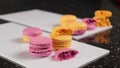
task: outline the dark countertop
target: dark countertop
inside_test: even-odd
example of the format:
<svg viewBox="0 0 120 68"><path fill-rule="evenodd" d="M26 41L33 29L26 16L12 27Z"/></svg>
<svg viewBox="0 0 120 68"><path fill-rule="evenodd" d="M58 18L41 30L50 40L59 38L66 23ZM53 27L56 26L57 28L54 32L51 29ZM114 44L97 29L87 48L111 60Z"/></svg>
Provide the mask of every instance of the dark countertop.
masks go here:
<svg viewBox="0 0 120 68"><path fill-rule="evenodd" d="M3 14L13 12L25 10L36 8L45 10L58 13L65 14L71 13L76 15L81 18L88 17L93 17L94 11L98 9L104 9L112 11L113 15L111 19L111 24L112 22L113 27L112 29L101 33L96 34L95 36L91 38L86 38L78 41L80 41L85 42L94 46L100 47L103 48L110 50L110 54L97 60L93 62L88 65L87 65L83 68L120 68L120 36L119 38L120 32L120 3L117 3L113 0L93 0L95 1L89 0L62 0L56 1L58 0L52 0L36 1L32 3L32 1L30 0L29 3L30 4L27 4L27 0L25 0L25 3L23 3L18 6L15 3L16 7L10 6L11 4L5 7L0 7L0 14ZM5 59L1 58L0 59L0 68L22 68L20 66L10 62ZM7 23L7 21L0 20L0 24ZM101 40L96 40L99 39ZM3 6L5 6L4 4ZM11 7L8 7L9 6ZM103 39L100 39L101 38Z"/></svg>

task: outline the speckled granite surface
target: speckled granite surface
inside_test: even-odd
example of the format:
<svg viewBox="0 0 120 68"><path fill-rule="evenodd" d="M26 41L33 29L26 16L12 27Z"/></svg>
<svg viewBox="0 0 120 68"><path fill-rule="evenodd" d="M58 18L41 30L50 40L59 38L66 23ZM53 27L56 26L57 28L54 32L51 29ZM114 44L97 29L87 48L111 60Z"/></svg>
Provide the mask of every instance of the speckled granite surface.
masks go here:
<svg viewBox="0 0 120 68"><path fill-rule="evenodd" d="M112 29L103 33L102 32L103 40L98 40L100 41L96 40L99 39L99 35L101 38L101 33L99 33L95 35L93 36L95 37L83 39L84 40L78 40L84 42L85 42L89 44L93 44L91 45L103 48L110 50L110 54L97 60L92 63L89 63L91 64L85 66L84 68L120 68L120 36L119 38L120 32L120 8L115 5L114 0L110 1L111 0L96 0L98 1L84 0L78 1L72 0L68 0L64 1L64 0L59 1L51 0L50 1L46 0L44 2L40 1L42 2L37 1L35 1L40 3L35 3L37 4L33 6L35 7L34 8L37 8L50 11L63 14L70 13L77 15L77 16L82 18L87 17L92 17L94 12L94 10L101 9L105 9L109 10L113 12L113 18L112 16L111 20L113 27ZM17 65L6 60L2 58L0 58L0 68L22 68L21 66ZM0 20L1 25L2 23L6 23L8 21L4 21ZM13 12L12 11L14 12L16 10L14 9L9 11ZM29 7L26 9L30 9L33 8L34 7L30 7ZM26 8L25 6L25 9L21 8L21 10L25 10ZM1 13L0 14L5 13L3 12ZM19 8L18 12L20 10ZM5 14L7 12L6 10Z"/></svg>

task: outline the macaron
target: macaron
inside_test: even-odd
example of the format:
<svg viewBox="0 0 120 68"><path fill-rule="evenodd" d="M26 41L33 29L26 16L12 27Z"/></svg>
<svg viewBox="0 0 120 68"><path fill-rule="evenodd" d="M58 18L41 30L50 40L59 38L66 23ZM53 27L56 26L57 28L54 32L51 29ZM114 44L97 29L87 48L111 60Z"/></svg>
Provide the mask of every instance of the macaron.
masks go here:
<svg viewBox="0 0 120 68"><path fill-rule="evenodd" d="M109 19L109 18L102 16L98 17L100 16L96 17L93 18L96 20L96 26L99 27L104 27L112 25L111 24L110 20Z"/></svg>
<svg viewBox="0 0 120 68"><path fill-rule="evenodd" d="M65 48L66 49L61 49L55 52L54 59L58 61L61 61L71 59L75 57L79 52L77 50L73 49Z"/></svg>
<svg viewBox="0 0 120 68"><path fill-rule="evenodd" d="M70 27L74 30L73 35L82 35L86 32L87 28L87 24L83 22L78 22L72 25L68 27Z"/></svg>
<svg viewBox="0 0 120 68"><path fill-rule="evenodd" d="M41 36L42 34L42 30L40 28L34 27L28 27L24 29L23 32L23 37L22 37L25 42L29 42L30 38L32 37Z"/></svg>
<svg viewBox="0 0 120 68"><path fill-rule="evenodd" d="M45 57L49 56L52 52L52 40L50 38L46 37L32 37L30 40L29 44L30 44L29 50L32 55L40 57Z"/></svg>
<svg viewBox="0 0 120 68"><path fill-rule="evenodd" d="M95 12L95 16L99 16L110 17L112 16L112 12L107 10L96 10Z"/></svg>
<svg viewBox="0 0 120 68"><path fill-rule="evenodd" d="M72 36L70 35L60 35L62 36L52 37L53 45L54 50L57 50L65 48L69 48L71 46L72 40Z"/></svg>
<svg viewBox="0 0 120 68"><path fill-rule="evenodd" d="M53 27L53 28L51 32L50 37L54 37L64 35L72 35L73 34L73 30L71 28L63 26L57 26Z"/></svg>
<svg viewBox="0 0 120 68"><path fill-rule="evenodd" d="M82 21L87 24L87 30L94 30L96 26L96 20L95 20L92 18L84 18Z"/></svg>
<svg viewBox="0 0 120 68"><path fill-rule="evenodd" d="M71 24L72 23L76 22L77 18L75 15L71 14L68 14L61 16L60 21L60 25L63 26L67 26Z"/></svg>

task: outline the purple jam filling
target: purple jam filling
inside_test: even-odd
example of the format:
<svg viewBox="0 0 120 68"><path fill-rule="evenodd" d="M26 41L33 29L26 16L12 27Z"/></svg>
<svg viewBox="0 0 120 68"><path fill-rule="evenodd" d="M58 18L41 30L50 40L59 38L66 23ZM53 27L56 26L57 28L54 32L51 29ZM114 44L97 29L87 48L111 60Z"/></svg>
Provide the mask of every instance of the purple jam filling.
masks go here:
<svg viewBox="0 0 120 68"><path fill-rule="evenodd" d="M95 20L89 19L91 20L87 20L90 22L95 22Z"/></svg>
<svg viewBox="0 0 120 68"><path fill-rule="evenodd" d="M58 55L59 59L62 60L66 60L74 57L78 52L76 51L66 51L68 52L63 52Z"/></svg>
<svg viewBox="0 0 120 68"><path fill-rule="evenodd" d="M48 47L46 48L36 48L30 47L30 49L35 50L43 50L48 49Z"/></svg>
<svg viewBox="0 0 120 68"><path fill-rule="evenodd" d="M90 19L85 22L90 25L90 24L93 25L91 24L95 24L96 21L94 19Z"/></svg>
<svg viewBox="0 0 120 68"><path fill-rule="evenodd" d="M41 54L49 52L53 51L52 50L48 50L48 51L41 52L37 52L33 51L31 53L37 54Z"/></svg>

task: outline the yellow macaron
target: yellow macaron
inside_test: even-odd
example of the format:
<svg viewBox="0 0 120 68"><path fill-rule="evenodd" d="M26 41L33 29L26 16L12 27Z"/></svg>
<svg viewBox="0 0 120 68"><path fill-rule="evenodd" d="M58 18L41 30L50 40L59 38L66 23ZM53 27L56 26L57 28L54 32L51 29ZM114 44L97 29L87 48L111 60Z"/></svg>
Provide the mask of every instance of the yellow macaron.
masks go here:
<svg viewBox="0 0 120 68"><path fill-rule="evenodd" d="M72 36L70 35L60 35L62 36L53 37L51 38L56 40L59 41L65 41L63 42L71 41L72 40Z"/></svg>
<svg viewBox="0 0 120 68"><path fill-rule="evenodd" d="M76 22L76 23L70 26L73 30L86 30L87 28L87 24L83 22Z"/></svg>
<svg viewBox="0 0 120 68"><path fill-rule="evenodd" d="M72 40L72 36L70 35L62 35L60 36L54 37L52 38L53 44L54 51L55 50L62 49L63 48L67 48L71 46Z"/></svg>
<svg viewBox="0 0 120 68"><path fill-rule="evenodd" d="M109 19L109 18L102 16L97 16L99 17L94 17L94 18L96 21L96 26L98 27L102 27L100 26L104 27L112 25L111 24L110 20Z"/></svg>
<svg viewBox="0 0 120 68"><path fill-rule="evenodd" d="M67 27L61 26L57 26L53 27L53 28L51 32L50 37L54 37L64 35L72 35L73 31L72 29Z"/></svg>
<svg viewBox="0 0 120 68"><path fill-rule="evenodd" d="M61 16L60 20L60 24L63 26L67 26L71 24L72 23L76 22L77 18L75 15L70 14L66 14L66 15Z"/></svg>
<svg viewBox="0 0 120 68"><path fill-rule="evenodd" d="M99 10L95 11L95 16L100 16L111 17L112 16L112 12L107 10Z"/></svg>

